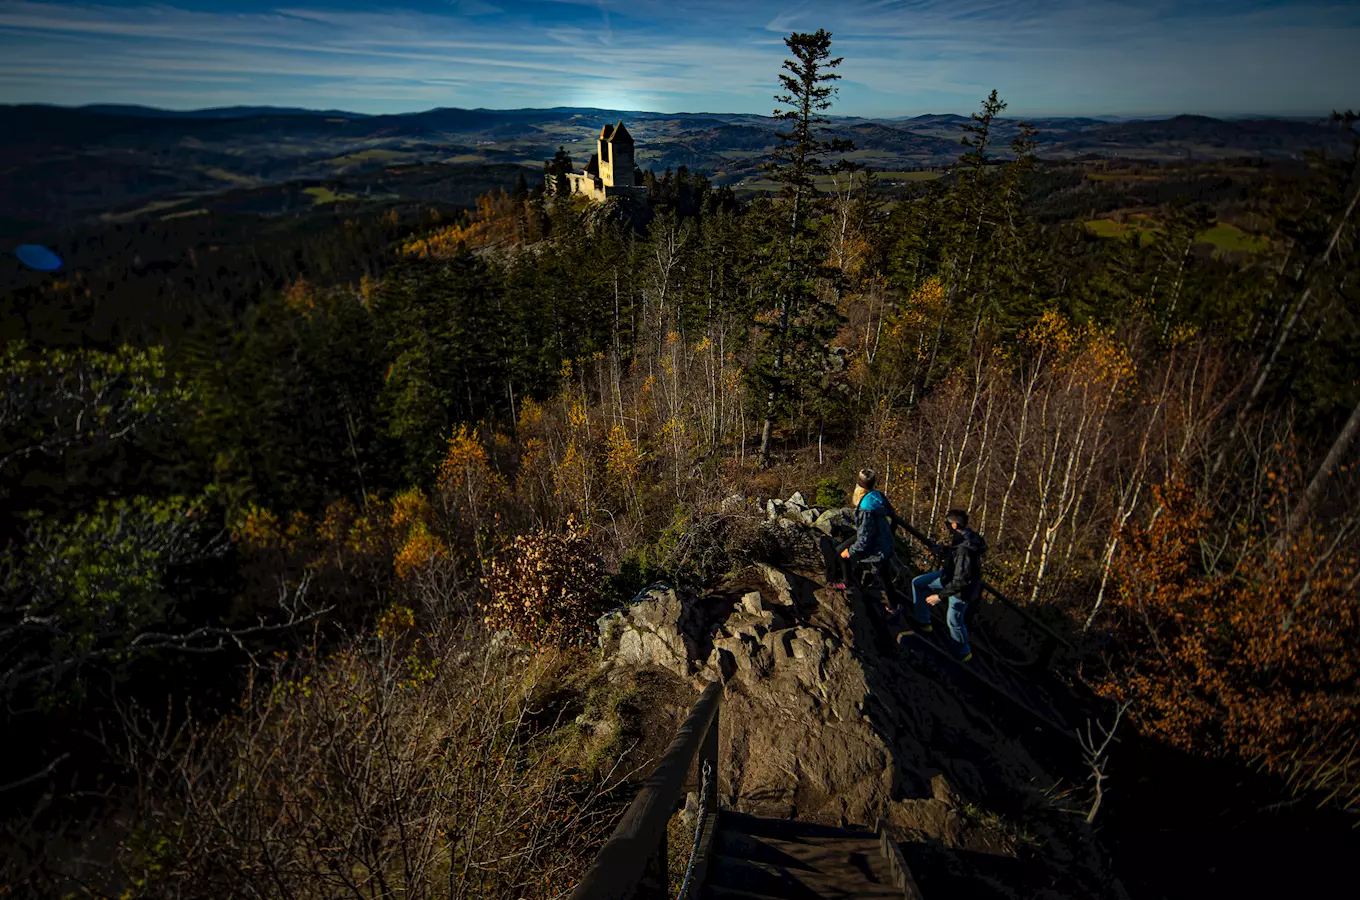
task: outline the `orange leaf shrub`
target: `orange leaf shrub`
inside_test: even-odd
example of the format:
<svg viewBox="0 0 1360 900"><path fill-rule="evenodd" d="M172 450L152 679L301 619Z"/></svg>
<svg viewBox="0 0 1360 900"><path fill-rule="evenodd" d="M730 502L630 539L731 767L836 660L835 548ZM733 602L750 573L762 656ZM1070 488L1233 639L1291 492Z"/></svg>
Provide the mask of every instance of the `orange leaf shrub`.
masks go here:
<svg viewBox="0 0 1360 900"><path fill-rule="evenodd" d="M509 632L523 642L538 647L586 645L591 641L594 621L602 610L601 586L606 575L604 564L587 533L574 517L569 517L565 532L538 531L517 537L504 555L491 563L485 583L491 595L483 618L490 629Z"/></svg>
<svg viewBox="0 0 1360 900"><path fill-rule="evenodd" d="M1323 769L1355 745L1360 724L1360 697L1355 684L1360 672L1360 617L1348 586L1356 576L1357 560L1333 555L1325 565L1314 565L1326 548L1323 537L1301 537L1277 556L1261 552L1239 563L1234 572L1202 574L1200 535L1209 523L1209 513L1181 482L1170 482L1154 491L1161 511L1149 525L1128 529L1116 565L1116 649L1109 673L1096 684L1102 695L1137 701L1133 711L1141 728L1175 745L1203 753L1231 752L1308 785L1324 775ZM1350 806L1360 801L1360 768L1345 774Z"/></svg>

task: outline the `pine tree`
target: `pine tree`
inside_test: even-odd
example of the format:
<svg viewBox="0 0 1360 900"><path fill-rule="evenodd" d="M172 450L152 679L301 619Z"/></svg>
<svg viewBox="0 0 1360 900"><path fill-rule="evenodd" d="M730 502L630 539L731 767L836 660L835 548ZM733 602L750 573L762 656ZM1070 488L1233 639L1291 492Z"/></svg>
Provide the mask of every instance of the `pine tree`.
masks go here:
<svg viewBox="0 0 1360 900"><path fill-rule="evenodd" d="M570 184L566 176L573 171L573 161L563 146L559 146L552 159L545 162L544 167L544 188L561 197L569 196L570 191Z"/></svg>
<svg viewBox="0 0 1360 900"><path fill-rule="evenodd" d="M831 108L839 75L832 71L843 61L830 55L831 34L823 29L815 33L793 33L784 41L794 58L785 60L779 79L785 93L777 94L775 117L788 128L775 134L779 142L766 169L781 188L771 224L782 230L769 273L778 310L777 320L771 324L768 342L752 371L764 400L760 453L761 465L768 464L774 417L788 411L798 392L800 379L790 377L789 364L795 353L820 359L835 328L837 312L817 296L815 279L821 272L814 208L819 197L815 177L847 168L844 164L828 165L824 156L854 150L853 142L825 136L828 121L823 114Z"/></svg>

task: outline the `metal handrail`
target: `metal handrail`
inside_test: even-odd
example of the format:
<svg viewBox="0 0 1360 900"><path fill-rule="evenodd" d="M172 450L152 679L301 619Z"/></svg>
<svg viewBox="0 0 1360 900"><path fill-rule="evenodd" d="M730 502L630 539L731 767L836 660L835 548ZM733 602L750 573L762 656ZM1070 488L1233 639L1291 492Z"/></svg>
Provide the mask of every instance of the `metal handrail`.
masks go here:
<svg viewBox="0 0 1360 900"><path fill-rule="evenodd" d="M1075 651L1074 646L1066 639L1052 628L1036 618L1014 601L1005 596L984 580L982 584L982 590L994 597L1019 615L1030 625L1045 634L1051 642L1055 642L1069 651ZM928 548L932 549L938 544L899 516L896 520L897 524ZM1042 651L1040 662L1046 664L1052 648Z"/></svg>
<svg viewBox="0 0 1360 900"><path fill-rule="evenodd" d="M704 761L712 761L714 776L706 789L716 795L718 712L723 694L723 684L715 680L705 688L661 760L625 812L616 829L570 896L571 900L638 900L666 897L667 892L667 823L679 806L690 768L698 757L701 784Z"/></svg>

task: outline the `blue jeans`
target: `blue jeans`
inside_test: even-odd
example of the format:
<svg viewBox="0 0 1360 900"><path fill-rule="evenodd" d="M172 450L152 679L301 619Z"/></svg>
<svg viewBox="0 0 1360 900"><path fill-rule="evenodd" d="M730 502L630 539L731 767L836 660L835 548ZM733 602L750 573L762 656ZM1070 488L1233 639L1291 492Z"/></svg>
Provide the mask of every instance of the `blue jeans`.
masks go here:
<svg viewBox="0 0 1360 900"><path fill-rule="evenodd" d="M924 625L930 623L930 610L925 598L933 593L938 593L942 588L942 571L938 570L918 576L913 580L912 585L915 618L918 623ZM971 651L967 630L964 619L968 603L958 596L948 596L947 622L951 636L958 645L960 656L967 656Z"/></svg>

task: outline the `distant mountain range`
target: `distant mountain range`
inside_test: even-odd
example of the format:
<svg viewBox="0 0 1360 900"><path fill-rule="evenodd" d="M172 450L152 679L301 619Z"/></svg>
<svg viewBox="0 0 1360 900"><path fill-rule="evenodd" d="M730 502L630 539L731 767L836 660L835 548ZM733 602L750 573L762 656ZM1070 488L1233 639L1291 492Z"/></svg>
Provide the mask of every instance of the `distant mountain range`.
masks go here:
<svg viewBox="0 0 1360 900"><path fill-rule="evenodd" d="M149 204L299 180L323 181L406 164L520 164L536 169L562 145L582 167L592 152L601 124L623 119L637 140L639 165L659 170L685 165L721 183L745 187L759 180L758 167L775 143L776 121L766 116L723 113L663 113L586 108L496 110L443 108L398 115L362 115L343 111L240 106L179 112L124 104L74 108L36 105L0 106L0 223L8 233L95 216L128 216ZM1311 150L1347 153L1350 140L1324 119L1222 119L1185 115L1158 119L1120 120L1091 117L1047 117L1028 120L1039 129L1039 155L1051 160L1115 157L1153 161L1250 157L1296 158ZM943 166L958 158L966 115L941 114L890 118L834 117L834 134L856 141L855 161L882 171ZM993 151L1004 159L1021 120L1008 118L995 121Z"/></svg>

